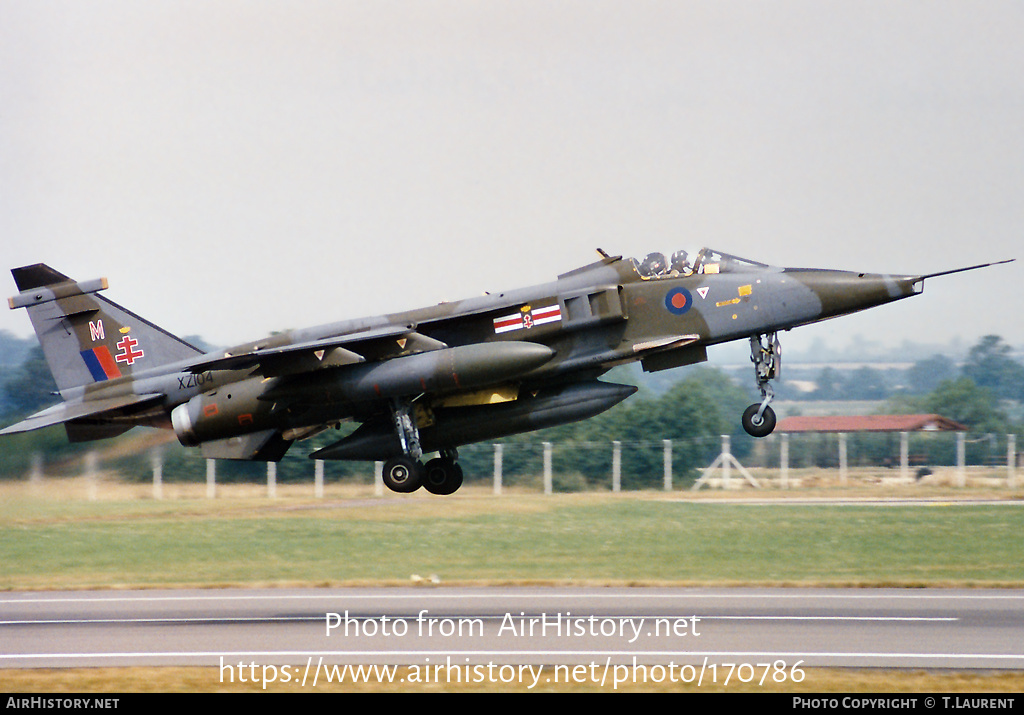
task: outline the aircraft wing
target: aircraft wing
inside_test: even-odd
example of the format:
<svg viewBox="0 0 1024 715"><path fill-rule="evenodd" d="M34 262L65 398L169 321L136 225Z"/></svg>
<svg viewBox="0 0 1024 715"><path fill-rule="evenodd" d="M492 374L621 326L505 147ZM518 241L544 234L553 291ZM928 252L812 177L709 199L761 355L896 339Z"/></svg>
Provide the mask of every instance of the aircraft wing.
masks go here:
<svg viewBox="0 0 1024 715"><path fill-rule="evenodd" d="M152 403L156 403L166 397L160 393L138 395L133 394L94 400L82 400L62 403L46 409L0 431L0 435L21 433L85 418L113 418L129 408L136 410Z"/></svg>
<svg viewBox="0 0 1024 715"><path fill-rule="evenodd" d="M264 376L280 376L392 357L447 348L447 344L416 332L412 325L391 326L317 340L281 346L262 348L255 344L240 352L228 351L219 356L206 357L189 365L185 372L200 373L210 370L234 370L256 368Z"/></svg>

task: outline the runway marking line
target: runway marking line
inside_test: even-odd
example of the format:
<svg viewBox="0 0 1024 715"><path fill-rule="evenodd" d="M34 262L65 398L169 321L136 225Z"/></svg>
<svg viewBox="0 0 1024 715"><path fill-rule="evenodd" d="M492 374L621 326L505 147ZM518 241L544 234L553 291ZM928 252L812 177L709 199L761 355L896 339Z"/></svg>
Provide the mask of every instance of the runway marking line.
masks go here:
<svg viewBox="0 0 1024 715"><path fill-rule="evenodd" d="M359 594L333 593L299 594L265 594L186 596L129 596L0 598L0 604L140 602L153 601L189 601L288 600L404 600L420 601L433 599L460 600L485 598L498 599L507 596L519 599L560 599L564 598L611 599L642 599L749 598L752 593L763 599L782 599L807 598L806 593L763 593L759 592L736 593L697 592L689 593L542 593L462 593L446 591L442 593L390 594L373 593ZM838 594L822 593L814 594L815 599L880 600L890 599L935 600L1024 600L1024 594L946 594L922 593L918 590L912 593L858 594Z"/></svg>
<svg viewBox="0 0 1024 715"><path fill-rule="evenodd" d="M189 617L119 618L15 620L0 620L0 626L38 625L111 624L180 623L184 624L195 623L305 622L324 622L325 616L291 617ZM860 622L955 622L961 620L955 617L845 616L806 616L733 615L729 616L696 616L702 621L827 621ZM628 615L614 614L601 614L600 618L631 620L666 619L677 618L678 614L667 615L647 614ZM465 618L477 620L504 620L506 615L440 614L431 614L436 618ZM349 616L354 621L379 620L383 616ZM517 620L523 620L543 615L531 613L512 617Z"/></svg>
<svg viewBox="0 0 1024 715"><path fill-rule="evenodd" d="M594 657L640 656L655 657L720 657L819 658L885 658L916 659L920 658L970 660L986 659L1004 661L1024 660L1024 654L979 654L839 652L697 651L559 651L555 650L533 651L496 650L479 651L450 649L438 650L396 651L239 651L208 652L135 652L48 654L0 655L0 660L32 659L139 658L193 658L248 657L277 658L296 657L305 659L314 653L321 656L348 657L354 656L425 657L437 655L488 656L555 656Z"/></svg>

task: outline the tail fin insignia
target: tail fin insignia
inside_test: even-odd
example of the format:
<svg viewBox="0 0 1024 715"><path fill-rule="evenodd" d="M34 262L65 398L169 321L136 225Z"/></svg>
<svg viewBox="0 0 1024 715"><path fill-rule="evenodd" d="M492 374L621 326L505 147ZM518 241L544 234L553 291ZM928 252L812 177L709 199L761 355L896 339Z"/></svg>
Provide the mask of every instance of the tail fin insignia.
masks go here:
<svg viewBox="0 0 1024 715"><path fill-rule="evenodd" d="M150 368L185 360L201 354L200 350L98 294L107 287L106 279L78 282L46 265L41 264L12 270L20 294L10 299L11 308L26 308L58 387L61 391L94 383L130 377L135 370Z"/></svg>
<svg viewBox="0 0 1024 715"><path fill-rule="evenodd" d="M80 353L86 364L86 365L92 376L94 381L99 382L118 378L122 377L122 374L109 350L106 346L100 346L88 350L84 350Z"/></svg>

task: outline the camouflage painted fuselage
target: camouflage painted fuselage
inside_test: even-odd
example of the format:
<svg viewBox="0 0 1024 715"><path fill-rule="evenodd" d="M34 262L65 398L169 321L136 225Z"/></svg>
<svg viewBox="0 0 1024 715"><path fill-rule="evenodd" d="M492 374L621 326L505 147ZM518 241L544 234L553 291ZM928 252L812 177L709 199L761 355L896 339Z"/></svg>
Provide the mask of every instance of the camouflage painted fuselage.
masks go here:
<svg viewBox="0 0 1024 715"><path fill-rule="evenodd" d="M279 460L293 442L349 419L363 423L355 433L311 456L332 459L386 459L400 455L450 451L459 445L590 417L627 398L636 388L597 380L614 365L640 360L645 370L654 371L705 361L707 345L763 336L921 293L925 276L893 276L840 271L778 268L703 249L692 264L673 255L673 268L657 253L642 262L604 255L600 261L559 276L551 283L398 313L297 330L206 354L100 296L106 281L77 282L41 264L13 270L21 294L11 299L11 308L27 307L65 402L2 431L7 434L62 423L74 441L112 436L138 424L170 426L184 445L199 445L207 457ZM768 371L757 379L763 385L773 375Z"/></svg>

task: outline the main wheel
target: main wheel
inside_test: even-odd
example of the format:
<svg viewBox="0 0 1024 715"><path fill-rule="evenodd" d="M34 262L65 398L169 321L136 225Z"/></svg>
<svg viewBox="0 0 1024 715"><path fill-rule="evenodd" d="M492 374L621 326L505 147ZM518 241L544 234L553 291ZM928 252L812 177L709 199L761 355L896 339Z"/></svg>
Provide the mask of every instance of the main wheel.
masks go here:
<svg viewBox="0 0 1024 715"><path fill-rule="evenodd" d="M409 456L400 456L386 461L383 468L382 477L384 484L393 491L400 493L410 493L419 488L423 480L425 470L423 464Z"/></svg>
<svg viewBox="0 0 1024 715"><path fill-rule="evenodd" d="M463 471L460 465L451 459L444 457L438 457L427 462L425 466L425 473L423 484L427 491L436 495L449 495L458 490L463 481Z"/></svg>
<svg viewBox="0 0 1024 715"><path fill-rule="evenodd" d="M769 435L774 429L776 425L776 415L770 406L766 406L760 418L756 417L760 408L760 404L753 404L744 411L742 418L742 424L745 431L752 436L760 438Z"/></svg>

